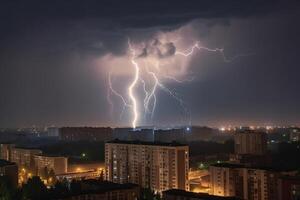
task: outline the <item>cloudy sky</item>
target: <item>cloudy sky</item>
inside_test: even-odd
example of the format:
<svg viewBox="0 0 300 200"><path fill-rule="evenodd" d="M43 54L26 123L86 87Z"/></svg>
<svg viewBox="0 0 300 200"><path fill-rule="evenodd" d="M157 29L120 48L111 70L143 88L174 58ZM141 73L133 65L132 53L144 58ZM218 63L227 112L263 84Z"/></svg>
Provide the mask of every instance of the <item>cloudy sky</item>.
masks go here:
<svg viewBox="0 0 300 200"><path fill-rule="evenodd" d="M277 124L281 125L300 124L300 63L299 59L300 33L300 4L295 1L271 1L267 0L239 1L234 0L220 1L215 0L163 1L144 1L140 0L128 1L84 1L74 0L30 1L0 1L0 127L49 126L80 126L84 125L103 126L131 126L134 117L133 102L128 90L133 83L136 74L134 62L139 66L139 77L132 89L137 105L138 118L136 124L162 126L186 124L218 126L247 124L252 125L264 125ZM159 83L154 96L148 97L154 88L155 83ZM196 44L198 48L194 48L193 54L187 56Z"/></svg>

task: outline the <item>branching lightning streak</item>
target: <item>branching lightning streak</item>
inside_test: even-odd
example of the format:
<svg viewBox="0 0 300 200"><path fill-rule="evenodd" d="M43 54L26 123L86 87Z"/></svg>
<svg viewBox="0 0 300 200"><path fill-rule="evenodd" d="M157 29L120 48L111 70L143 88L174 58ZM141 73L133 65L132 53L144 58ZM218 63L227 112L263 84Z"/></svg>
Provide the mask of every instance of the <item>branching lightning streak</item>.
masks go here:
<svg viewBox="0 0 300 200"><path fill-rule="evenodd" d="M147 67L146 70L147 68L147 73L151 75L152 75L152 76L154 80L154 85L146 102L145 108L148 109L149 103L150 99L151 101L152 96L154 100L153 103L151 114L151 118L153 119L154 113L156 106L156 94L155 96L156 89L159 83L158 79L155 74L155 73L149 71Z"/></svg>
<svg viewBox="0 0 300 200"><path fill-rule="evenodd" d="M224 62L230 62L240 57L247 56L251 55L253 53L245 54L246 55L242 54L236 55L230 59L227 58L224 53L224 49L222 48L218 48L212 49L207 47L201 46L200 47L199 42L196 42L192 47L187 50L183 52L179 51L176 51L175 55L179 55L187 57L192 55L193 54L195 49L200 50L205 50L211 52L219 52L223 58Z"/></svg>
<svg viewBox="0 0 300 200"><path fill-rule="evenodd" d="M156 109L157 99L156 92L158 88L166 93L177 101L183 110L185 114L190 115L190 113L186 106L184 102L178 95L176 92L171 90L167 87L161 81L162 78L168 79L178 83L189 82L193 81L194 77L186 79L179 79L168 74L162 73L159 59L155 60L154 64L152 59L150 61L152 65L151 71L149 69L146 61L144 65L139 66L137 59L140 57L136 55L136 51L131 44L130 40L128 38L128 49L131 55L130 57L130 61L134 68L134 77L127 89L129 98L130 100L130 104L127 103L125 98L118 92L113 88L112 84L111 75L110 71L108 79L109 88L109 92L107 98L111 106L113 107L113 103L111 99L111 94L113 94L122 100L123 104L123 108L120 117L121 117L126 107L130 108L132 113L132 117L131 124L132 128L136 128L139 121L140 112L138 108L139 104L138 98L135 94L135 91L139 82L142 84L144 93L145 94L143 102L145 114L151 114L151 119L153 119L155 110ZM174 56L182 56L187 57L192 56L195 50L204 50L206 51L220 53L225 63L226 62L230 62L234 60L239 57L251 55L249 54L245 55L241 54L235 56L230 58L230 59L226 57L222 48L218 48L212 49L204 46L200 46L199 42L196 42L193 46L183 51L176 51ZM154 83L151 83L151 87L147 85L149 80L148 77L144 77L144 70L150 76Z"/></svg>
<svg viewBox="0 0 300 200"><path fill-rule="evenodd" d="M136 127L136 124L139 116L137 108L137 102L136 98L133 93L133 90L137 83L139 79L139 68L138 63L134 60L135 58L135 50L131 47L130 40L128 40L128 42L129 48L132 54L131 63L134 65L135 71L134 79L130 85L128 89L128 93L130 98L132 102L132 107L133 115L132 126L135 130Z"/></svg>
<svg viewBox="0 0 300 200"><path fill-rule="evenodd" d="M145 94L144 103L145 113L149 112L148 105L147 107L147 102L149 95L149 93L146 88L146 83L144 79L140 78L140 82L141 81L143 85L143 89Z"/></svg>
<svg viewBox="0 0 300 200"><path fill-rule="evenodd" d="M194 77L192 77L188 79L181 80L169 75L164 75L162 76L168 79L172 80L178 83L191 82L194 80Z"/></svg>
<svg viewBox="0 0 300 200"><path fill-rule="evenodd" d="M123 104L122 110L120 115L120 119L121 118L124 112L126 107L130 107L129 103L128 105L124 97L114 89L112 85L113 85L112 83L111 76L111 72L109 72L108 77L108 81L110 92L108 94L107 98L109 102L112 106L113 108L113 104L110 98L110 95L111 93L118 97L122 100Z"/></svg>

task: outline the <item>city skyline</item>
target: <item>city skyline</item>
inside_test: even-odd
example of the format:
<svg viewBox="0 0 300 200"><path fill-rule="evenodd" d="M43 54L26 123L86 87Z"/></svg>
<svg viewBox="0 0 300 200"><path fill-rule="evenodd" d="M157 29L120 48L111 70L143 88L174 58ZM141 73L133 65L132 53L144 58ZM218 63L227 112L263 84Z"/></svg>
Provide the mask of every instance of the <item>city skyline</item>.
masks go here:
<svg viewBox="0 0 300 200"><path fill-rule="evenodd" d="M223 2L205 1L192 1L183 5L180 1L155 2L144 4L134 0L133 4L115 1L103 7L101 3L94 2L83 7L80 2L39 3L33 2L17 4L10 2L1 3L2 23L0 55L0 88L2 95L0 102L0 127L5 128L53 126L105 126L118 127L153 126L162 127L184 125L206 125L212 127L221 127L247 125L260 126L277 126L300 125L300 96L297 91L299 84L299 61L297 55L300 41L298 36L299 28L295 23L299 18L299 3L295 1L286 2L258 1L244 3L232 1ZM137 65L140 71L137 78L134 70Z"/></svg>

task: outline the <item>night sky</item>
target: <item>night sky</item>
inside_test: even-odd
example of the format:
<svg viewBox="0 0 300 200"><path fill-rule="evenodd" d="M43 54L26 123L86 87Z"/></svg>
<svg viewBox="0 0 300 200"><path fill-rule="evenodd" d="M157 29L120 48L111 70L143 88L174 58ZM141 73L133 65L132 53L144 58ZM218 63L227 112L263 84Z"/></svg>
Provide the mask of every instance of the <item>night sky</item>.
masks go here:
<svg viewBox="0 0 300 200"><path fill-rule="evenodd" d="M39 126L131 126L132 108L126 108L121 117L122 101L108 89L108 75L114 67L112 80L114 89L123 96L130 105L127 89L133 78L134 73L128 43L128 39L136 51L136 60L140 66L145 65L145 60L158 61L166 64L160 68L159 76L171 76L182 81L173 81L165 77L160 79L164 86L174 93L182 102L175 99L162 89L156 89L156 108L152 116L143 112L143 93L142 82L138 81L134 91L139 103L140 116L137 125L148 125L163 126L187 124L216 126L227 125L300 125L300 50L300 4L295 1L279 1L259 0L247 1L227 0L149 1L138 0L132 1L85 1L73 0L29 1L0 1L0 127L26 127L34 125ZM226 59L220 53L203 50L197 50L187 58L182 57L174 61L177 52L186 50L197 41L209 49L222 48ZM151 77L143 77L150 83L148 90L151 91Z"/></svg>

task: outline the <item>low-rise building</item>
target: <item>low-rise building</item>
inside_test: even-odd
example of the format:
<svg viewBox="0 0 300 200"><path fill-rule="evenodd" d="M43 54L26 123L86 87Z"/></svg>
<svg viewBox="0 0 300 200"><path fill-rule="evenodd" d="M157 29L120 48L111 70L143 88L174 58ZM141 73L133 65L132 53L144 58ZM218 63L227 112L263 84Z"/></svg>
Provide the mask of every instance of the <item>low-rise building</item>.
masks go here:
<svg viewBox="0 0 300 200"><path fill-rule="evenodd" d="M52 170L55 174L62 174L67 173L68 165L68 158L66 157L59 156L41 155L35 155L34 158L36 170L37 175L41 176L42 175L45 173L45 170L48 170L48 172Z"/></svg>
<svg viewBox="0 0 300 200"><path fill-rule="evenodd" d="M42 153L42 151L37 149L23 148L13 148L11 152L11 162L15 162L18 165L19 169L23 169L28 170L32 173L36 172L35 171L35 161L34 157L37 155L43 154Z"/></svg>

